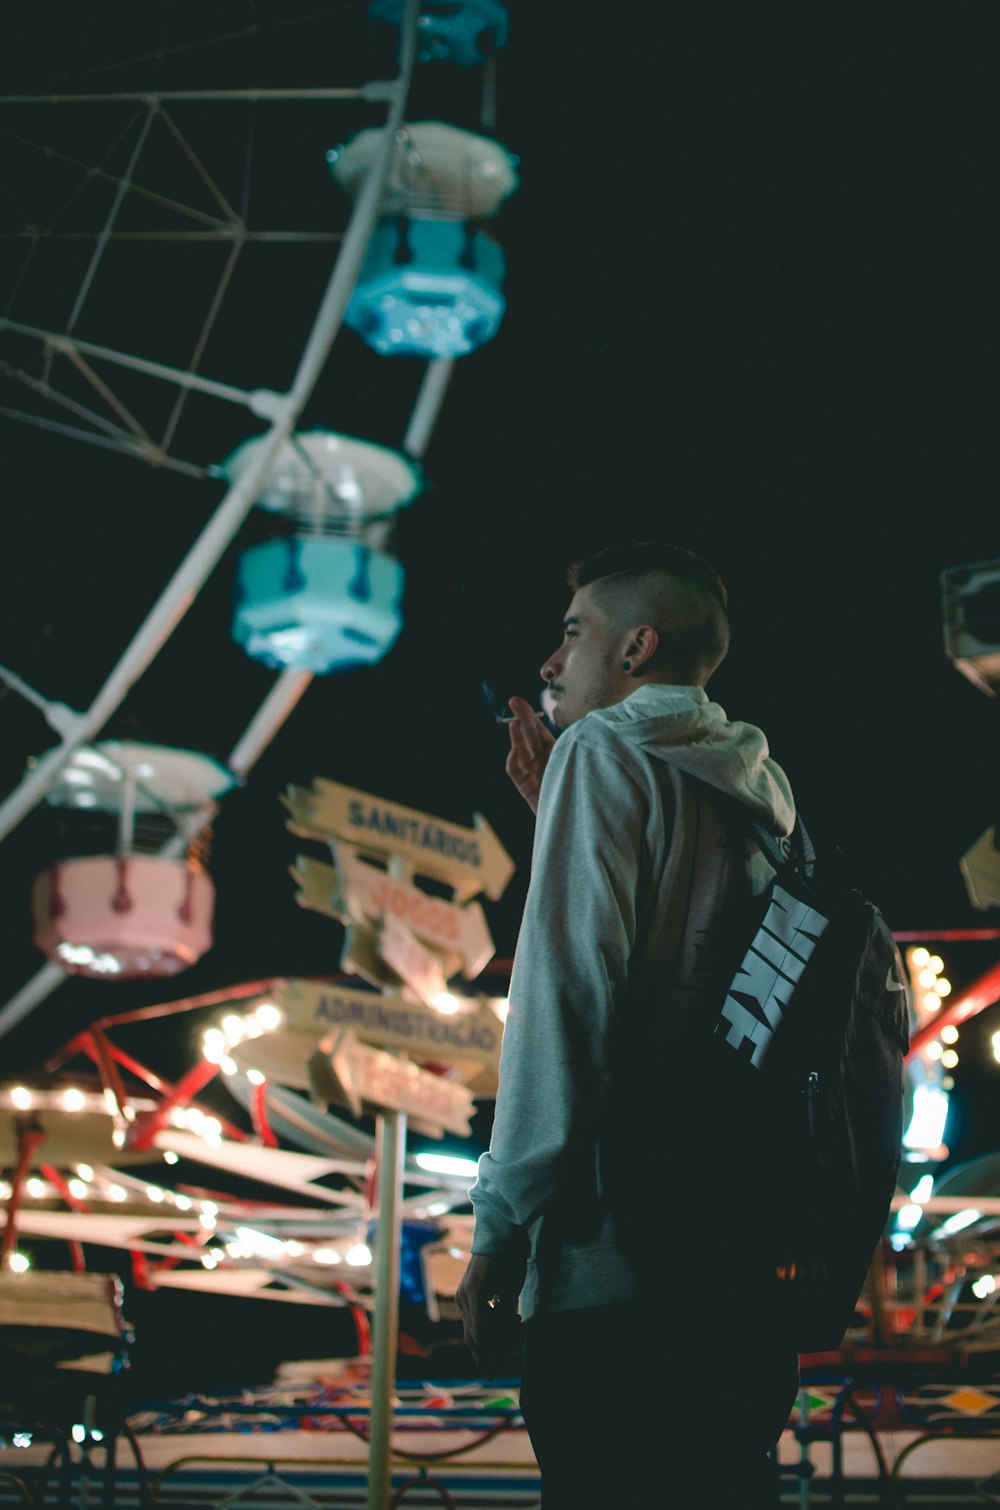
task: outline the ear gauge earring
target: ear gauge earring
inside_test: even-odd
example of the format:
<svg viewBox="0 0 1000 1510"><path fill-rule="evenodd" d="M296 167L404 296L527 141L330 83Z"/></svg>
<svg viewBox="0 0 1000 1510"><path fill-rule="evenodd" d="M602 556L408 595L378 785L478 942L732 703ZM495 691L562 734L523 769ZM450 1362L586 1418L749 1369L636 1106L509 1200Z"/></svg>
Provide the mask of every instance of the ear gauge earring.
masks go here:
<svg viewBox="0 0 1000 1510"><path fill-rule="evenodd" d="M622 667L623 672L628 673L631 669L631 664L629 660L624 660Z"/></svg>

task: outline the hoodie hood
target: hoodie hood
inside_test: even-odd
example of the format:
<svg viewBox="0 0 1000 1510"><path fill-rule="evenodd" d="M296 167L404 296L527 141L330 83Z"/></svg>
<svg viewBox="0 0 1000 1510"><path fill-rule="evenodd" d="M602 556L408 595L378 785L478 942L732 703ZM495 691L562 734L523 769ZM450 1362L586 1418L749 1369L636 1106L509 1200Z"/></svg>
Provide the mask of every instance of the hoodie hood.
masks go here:
<svg viewBox="0 0 1000 1510"><path fill-rule="evenodd" d="M724 710L699 687L650 684L640 688L621 703L589 713L581 723L596 719L612 727L617 734L637 744L649 755L696 778L741 802L753 812L755 818L780 836L791 834L796 818L790 783L782 768L770 756L766 737L756 725L728 720Z"/></svg>

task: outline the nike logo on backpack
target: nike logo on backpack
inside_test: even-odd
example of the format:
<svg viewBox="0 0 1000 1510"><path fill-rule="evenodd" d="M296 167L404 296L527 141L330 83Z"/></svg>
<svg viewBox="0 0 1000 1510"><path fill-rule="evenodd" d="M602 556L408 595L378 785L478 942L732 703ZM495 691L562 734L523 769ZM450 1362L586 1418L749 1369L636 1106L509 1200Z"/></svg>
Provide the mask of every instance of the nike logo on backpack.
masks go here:
<svg viewBox="0 0 1000 1510"><path fill-rule="evenodd" d="M753 1044L750 1062L759 1068L797 983L828 921L823 915L774 884L771 905L729 989L721 1014L729 1030L720 1022L717 1029L726 1031L726 1042L737 1051L747 1039ZM766 1019L762 1020L736 997L734 993L753 1001Z"/></svg>
<svg viewBox="0 0 1000 1510"><path fill-rule="evenodd" d="M892 991L899 992L907 990L905 985L898 980L893 971L891 966L888 971L886 983L886 989Z"/></svg>

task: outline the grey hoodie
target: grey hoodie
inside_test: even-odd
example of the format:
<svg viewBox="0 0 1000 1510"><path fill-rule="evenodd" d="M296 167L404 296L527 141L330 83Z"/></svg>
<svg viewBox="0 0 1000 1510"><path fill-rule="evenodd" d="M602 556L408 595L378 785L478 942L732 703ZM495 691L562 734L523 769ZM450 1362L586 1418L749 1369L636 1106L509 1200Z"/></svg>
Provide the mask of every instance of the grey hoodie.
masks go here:
<svg viewBox="0 0 1000 1510"><path fill-rule="evenodd" d="M622 1013L634 1014L650 1053L663 1054L663 1087L668 1091L670 1026L698 1006L698 969L724 935L730 907L765 885L771 871L734 818L733 798L778 835L791 833L795 814L789 784L757 727L731 722L701 688L647 685L617 705L588 714L559 737L541 787L530 883L514 963L493 1134L471 1193L476 1219L473 1252L497 1253L529 1232L532 1251L520 1307L525 1320L539 1310L587 1307L630 1300L639 1294L638 1280L622 1249L600 1185L599 1127L610 1089L613 1034Z"/></svg>

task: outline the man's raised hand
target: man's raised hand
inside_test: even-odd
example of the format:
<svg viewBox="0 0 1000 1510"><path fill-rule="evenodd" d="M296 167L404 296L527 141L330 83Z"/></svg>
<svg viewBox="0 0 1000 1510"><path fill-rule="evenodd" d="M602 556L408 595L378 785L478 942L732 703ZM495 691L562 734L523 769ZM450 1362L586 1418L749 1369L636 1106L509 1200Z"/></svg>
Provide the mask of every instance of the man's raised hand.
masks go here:
<svg viewBox="0 0 1000 1510"><path fill-rule="evenodd" d="M509 706L513 717L508 726L511 747L505 763L506 773L533 812L537 812L541 780L555 741L541 717L524 698L516 697L509 698Z"/></svg>

